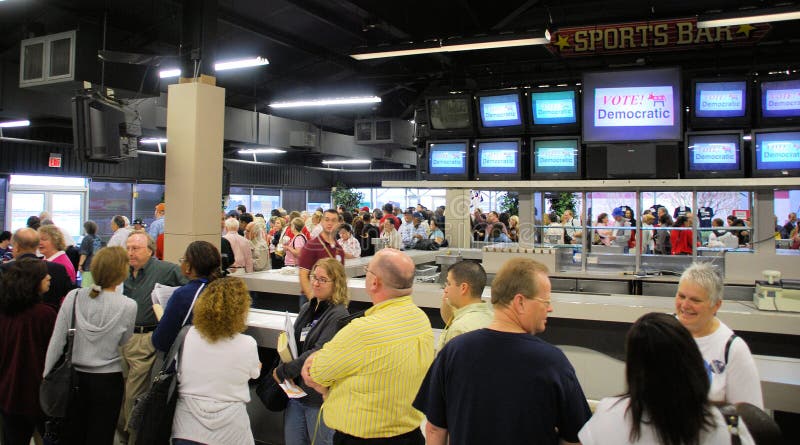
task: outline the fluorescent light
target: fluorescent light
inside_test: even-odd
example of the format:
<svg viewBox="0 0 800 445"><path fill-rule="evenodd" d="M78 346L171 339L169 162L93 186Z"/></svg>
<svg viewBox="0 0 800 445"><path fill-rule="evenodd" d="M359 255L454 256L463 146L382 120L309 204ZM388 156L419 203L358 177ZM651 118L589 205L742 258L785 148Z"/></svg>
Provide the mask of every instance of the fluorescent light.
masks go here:
<svg viewBox="0 0 800 445"><path fill-rule="evenodd" d="M793 20L800 20L800 11L795 7L788 7L790 8L758 9L727 14L710 15L706 17L699 17L697 24L697 28L707 28L727 26L745 25L755 23L762 23Z"/></svg>
<svg viewBox="0 0 800 445"><path fill-rule="evenodd" d="M351 159L349 160L323 160L322 163L329 165L350 165L367 164L371 164L372 160L362 159Z"/></svg>
<svg viewBox="0 0 800 445"><path fill-rule="evenodd" d="M750 141L752 138L752 136L748 134L743 136L743 140Z"/></svg>
<svg viewBox="0 0 800 445"><path fill-rule="evenodd" d="M442 44L438 46L422 48L416 48L357 54L351 54L351 57L357 60L366 60L382 58L437 53L479 50L512 47L549 44L551 40L544 38L523 38L525 39L502 40L473 43L455 44Z"/></svg>
<svg viewBox="0 0 800 445"><path fill-rule="evenodd" d="M4 122L0 123L0 128L26 127L31 125L29 120L21 120L19 121L12 121Z"/></svg>
<svg viewBox="0 0 800 445"><path fill-rule="evenodd" d="M275 148L252 148L250 149L242 149L238 150L238 154L279 154L286 153L286 150L279 149Z"/></svg>
<svg viewBox="0 0 800 445"><path fill-rule="evenodd" d="M140 140L140 143L145 144L164 144L168 142L169 141L165 138L144 138Z"/></svg>
<svg viewBox="0 0 800 445"><path fill-rule="evenodd" d="M260 57L255 58L236 60L233 61L219 62L215 64L215 70L218 71L228 70L249 67L260 66L269 64L269 62L266 58Z"/></svg>
<svg viewBox="0 0 800 445"><path fill-rule="evenodd" d="M317 106L344 105L379 103L381 102L381 98L377 96L362 97L336 98L307 100L281 102L277 102L269 104L270 107L275 108L285 108L296 107Z"/></svg>
<svg viewBox="0 0 800 445"><path fill-rule="evenodd" d="M159 71L159 77L162 78L166 78L179 77L181 74L181 69L175 68L177 69L168 69Z"/></svg>

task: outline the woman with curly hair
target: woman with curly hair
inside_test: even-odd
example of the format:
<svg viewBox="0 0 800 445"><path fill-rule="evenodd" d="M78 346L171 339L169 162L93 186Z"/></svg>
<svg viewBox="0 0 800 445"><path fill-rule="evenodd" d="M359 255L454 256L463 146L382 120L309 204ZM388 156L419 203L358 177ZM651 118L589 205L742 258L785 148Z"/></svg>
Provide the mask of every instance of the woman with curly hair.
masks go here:
<svg viewBox="0 0 800 445"><path fill-rule="evenodd" d="M64 266L73 284L76 283L77 276L75 268L65 251L66 247L66 242L64 238L63 233L57 226L51 225L43 225L38 228L40 242L39 247L39 252L44 256L46 260L60 264Z"/></svg>
<svg viewBox="0 0 800 445"><path fill-rule="evenodd" d="M308 395L299 399L290 399L285 412L284 427L286 445L301 445L310 444L331 445L333 430L327 427L319 414L323 400L319 393L306 385L301 377L302 367L307 357L324 346L338 331L339 321L348 316L347 306L349 301L347 279L344 268L340 262L333 258L322 258L315 264L309 276L313 292L312 298L302 306L294 325L294 333L300 355L293 361L281 364L272 371L273 378L280 384L285 379L293 379ZM319 428L315 427L319 416Z"/></svg>
<svg viewBox="0 0 800 445"><path fill-rule="evenodd" d="M195 303L193 319L194 325L186 335L178 368L179 394L172 429L173 445L214 444L253 445L254 441L246 406L250 399L248 380L259 377L261 365L258 356L257 344L253 338L244 334L251 301L247 287L241 279L232 277L213 280Z"/></svg>
<svg viewBox="0 0 800 445"><path fill-rule="evenodd" d="M56 310L42 302L42 295L49 290L50 280L45 262L32 258L24 258L10 263L5 267L0 284L0 417L4 426L2 438L6 445L29 445L34 429L43 434L44 416L39 405L39 388L42 378L47 347L56 319Z"/></svg>

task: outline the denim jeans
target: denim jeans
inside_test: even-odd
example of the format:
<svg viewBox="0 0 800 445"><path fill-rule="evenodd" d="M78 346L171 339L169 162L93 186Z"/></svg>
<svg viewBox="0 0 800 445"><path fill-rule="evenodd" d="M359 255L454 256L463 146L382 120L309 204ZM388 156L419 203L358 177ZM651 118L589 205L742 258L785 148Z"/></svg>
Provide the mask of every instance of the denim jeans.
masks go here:
<svg viewBox="0 0 800 445"><path fill-rule="evenodd" d="M320 412L320 408L315 406L309 406L296 399L289 399L284 418L285 445L311 445L314 434L316 430L316 440L313 441L315 445L331 445L332 441L333 431L325 425L321 415L319 415L319 425L317 428L317 419Z"/></svg>

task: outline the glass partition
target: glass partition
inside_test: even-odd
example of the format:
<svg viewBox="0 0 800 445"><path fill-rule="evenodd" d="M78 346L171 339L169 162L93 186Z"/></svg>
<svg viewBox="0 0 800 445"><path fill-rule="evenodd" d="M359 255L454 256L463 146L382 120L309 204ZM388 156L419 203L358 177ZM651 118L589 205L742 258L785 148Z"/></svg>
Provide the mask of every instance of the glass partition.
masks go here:
<svg viewBox="0 0 800 445"><path fill-rule="evenodd" d="M98 224L98 235L105 240L109 239L113 233L110 224L112 218L116 215L122 215L128 217L132 214L133 201L132 194L133 183L129 183L96 181L94 180L90 182L89 191L89 218Z"/></svg>

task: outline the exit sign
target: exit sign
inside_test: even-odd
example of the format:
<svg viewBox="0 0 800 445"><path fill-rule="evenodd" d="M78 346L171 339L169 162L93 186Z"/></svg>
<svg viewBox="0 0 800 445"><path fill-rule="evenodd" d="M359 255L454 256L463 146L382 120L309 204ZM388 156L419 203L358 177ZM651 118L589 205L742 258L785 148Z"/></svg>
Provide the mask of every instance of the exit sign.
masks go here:
<svg viewBox="0 0 800 445"><path fill-rule="evenodd" d="M49 157L48 166L51 168L61 168L62 164L62 155L59 153L50 153Z"/></svg>

